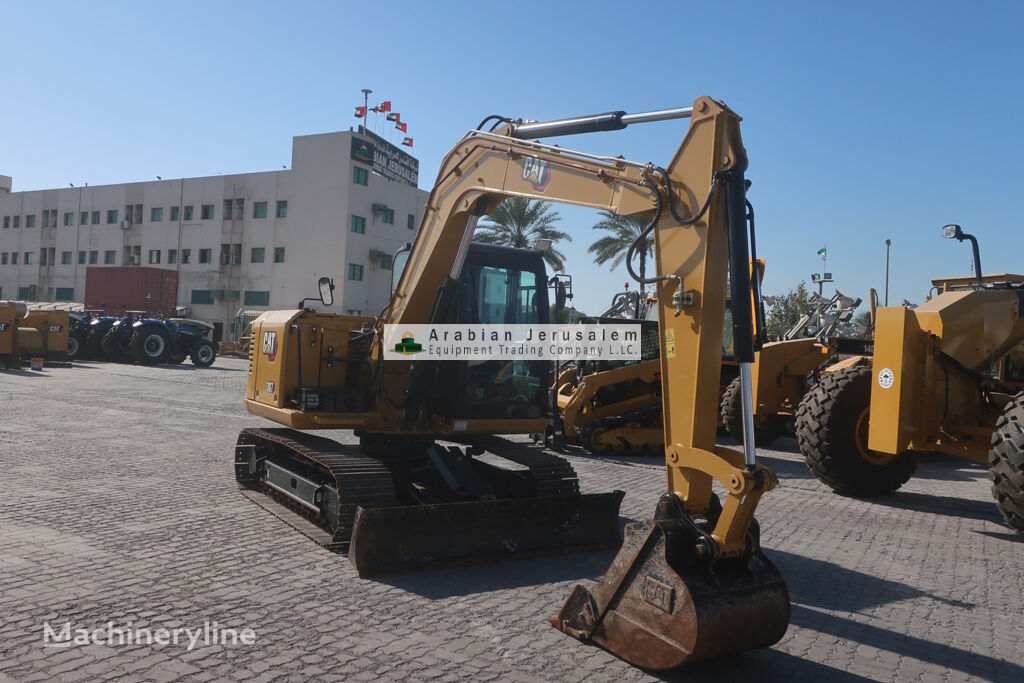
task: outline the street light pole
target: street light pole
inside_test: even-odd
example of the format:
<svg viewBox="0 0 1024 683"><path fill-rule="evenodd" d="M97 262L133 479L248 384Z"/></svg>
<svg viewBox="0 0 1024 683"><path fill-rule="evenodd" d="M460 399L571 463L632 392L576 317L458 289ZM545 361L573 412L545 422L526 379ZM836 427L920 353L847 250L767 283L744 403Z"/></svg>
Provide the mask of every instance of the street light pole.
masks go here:
<svg viewBox="0 0 1024 683"><path fill-rule="evenodd" d="M885 280L885 284L884 305L888 307L889 276L889 266L890 258L889 260L891 242L890 238L885 240L886 250L886 259Z"/></svg>
<svg viewBox="0 0 1024 683"><path fill-rule="evenodd" d="M364 133L368 133L368 115L369 111L368 106L368 97L373 91L370 89L365 88L361 90L364 95Z"/></svg>

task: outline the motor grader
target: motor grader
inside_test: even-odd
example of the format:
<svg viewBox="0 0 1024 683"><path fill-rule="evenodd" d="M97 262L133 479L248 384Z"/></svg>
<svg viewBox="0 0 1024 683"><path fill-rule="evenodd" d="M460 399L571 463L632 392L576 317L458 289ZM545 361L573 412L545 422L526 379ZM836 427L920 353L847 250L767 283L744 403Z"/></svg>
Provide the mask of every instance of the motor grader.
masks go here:
<svg viewBox="0 0 1024 683"><path fill-rule="evenodd" d="M643 280L657 288L667 488L651 518L628 525L619 555L597 586L576 586L552 624L569 635L598 644L635 665L658 670L778 642L788 626L789 602L784 580L761 549L754 514L760 496L778 483L773 472L757 463L751 437L740 452L715 445L726 275L731 272L735 353L749 398L749 365L753 358L752 301L760 297L747 271L755 247L748 219L744 174L747 164L737 115L717 101L700 96L691 107L634 114L619 112L548 122L534 122L491 116L459 141L442 162L420 226L389 304L378 318L326 314L306 308L266 312L253 322L253 343L245 402L248 411L282 426L242 430L235 450L235 473L244 494L327 547L347 550L349 560L362 576L518 552L558 551L618 540L618 507L623 493L581 494L576 474L565 460L503 435L541 433L547 424L547 387L539 373L533 382L495 382L493 368L457 361L425 361L388 352L383 343L385 325L472 323L495 317L512 323L545 321L546 284L537 255L505 250L470 252L476 222L509 196L582 205L650 221L641 237L655 240L657 275ZM536 139L625 128L632 124L690 118L685 136L667 167L568 150ZM360 449L306 433L314 429L354 430L360 437ZM321 303L333 301L329 277L319 280ZM712 481L725 487L722 501L712 490Z"/></svg>
<svg viewBox="0 0 1024 683"><path fill-rule="evenodd" d="M903 307L879 307L875 314L873 356L852 357L828 368L798 406L795 426L802 454L814 475L836 492L856 496L882 495L895 491L913 475L917 459L933 451L963 456L989 466L993 495L1009 526L1024 534L1024 378L1024 275L982 275L977 239L954 224L943 227L943 236L972 243L976 276L932 280L937 295L915 309Z"/></svg>
<svg viewBox="0 0 1024 683"><path fill-rule="evenodd" d="M0 306L0 361L7 369L17 369L21 367L22 358L36 357L51 361L65 361L69 346L69 312L62 311L29 310L24 302L1 301Z"/></svg>

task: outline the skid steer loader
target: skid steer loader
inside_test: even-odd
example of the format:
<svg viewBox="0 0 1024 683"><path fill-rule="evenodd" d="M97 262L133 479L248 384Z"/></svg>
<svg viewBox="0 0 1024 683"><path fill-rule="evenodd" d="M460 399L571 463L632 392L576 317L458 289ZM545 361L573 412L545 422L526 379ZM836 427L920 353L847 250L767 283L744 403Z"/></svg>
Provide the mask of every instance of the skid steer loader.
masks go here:
<svg viewBox="0 0 1024 683"><path fill-rule="evenodd" d="M917 458L934 451L960 455L988 465L996 504L1010 527L1024 534L1024 375L1024 275L982 275L977 239L956 225L944 226L943 237L971 242L976 276L932 280L937 295L914 310L903 307L879 307L875 314L873 356L856 356L829 367L797 407L796 427L800 448L813 474L837 493L859 496L883 495L897 490L913 475Z"/></svg>
<svg viewBox="0 0 1024 683"><path fill-rule="evenodd" d="M243 429L235 451L235 473L243 493L329 548L345 549L361 576L515 552L559 551L618 540L618 509L623 493L581 494L576 474L565 460L499 435L544 432L549 381L539 369L515 373L516 382L494 382L495 369L457 361L391 360L383 349L383 325L481 321L482 310L511 322L545 320L546 280L537 255L498 247L473 253L470 247L476 221L510 196L577 204L647 219L657 247L657 285L667 484L654 518L628 526L622 551L597 587L577 587L552 623L564 632L600 645L638 666L661 669L777 642L788 626L789 602L783 578L761 550L754 513L761 495L777 485L775 474L757 463L751 438L742 453L715 446L718 383L727 273L732 271L736 357L747 388L754 350L751 301L760 299L747 270L754 243L747 226L744 172L747 164L737 115L720 103L702 96L691 107L634 114L619 112L541 123L491 116L463 138L443 160L420 227L388 306L378 318L324 314L305 309L266 312L255 320L245 407L282 427ZM689 117L687 133L667 168L613 156L596 156L533 140ZM360 450L305 431L348 428L361 436ZM333 301L330 278L319 279L321 303ZM724 503L711 491L713 480L726 487Z"/></svg>

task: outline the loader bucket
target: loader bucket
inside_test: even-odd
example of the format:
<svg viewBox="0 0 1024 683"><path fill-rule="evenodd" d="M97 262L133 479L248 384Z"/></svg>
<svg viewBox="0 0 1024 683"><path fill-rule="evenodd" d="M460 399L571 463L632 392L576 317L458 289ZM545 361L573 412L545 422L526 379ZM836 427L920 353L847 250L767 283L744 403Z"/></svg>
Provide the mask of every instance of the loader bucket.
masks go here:
<svg viewBox="0 0 1024 683"><path fill-rule="evenodd" d="M603 578L590 589L577 584L557 616L548 620L554 627L583 641L592 641L633 665L653 670L669 670L697 661L771 645L781 639L788 626L790 607L788 591L780 573L759 548L756 526L750 534L746 556L710 562L699 555L697 548L701 533L694 523L676 519L649 519L627 525L623 546Z"/></svg>
<svg viewBox="0 0 1024 683"><path fill-rule="evenodd" d="M512 554L528 556L607 547L619 542L618 510L624 494L621 490L603 494L571 495L396 507L358 508L348 553L349 560L362 578L493 559Z"/></svg>

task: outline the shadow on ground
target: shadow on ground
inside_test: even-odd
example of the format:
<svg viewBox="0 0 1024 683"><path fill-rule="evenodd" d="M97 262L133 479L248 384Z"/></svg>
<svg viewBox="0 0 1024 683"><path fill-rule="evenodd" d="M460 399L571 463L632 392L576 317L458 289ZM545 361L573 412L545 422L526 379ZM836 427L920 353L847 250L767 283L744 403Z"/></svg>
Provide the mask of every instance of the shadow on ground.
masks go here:
<svg viewBox="0 0 1024 683"><path fill-rule="evenodd" d="M954 497L903 491L899 491L889 495L871 498L871 502L893 508L931 513L947 516L989 521L1002 525L1003 521L994 501L983 501Z"/></svg>

